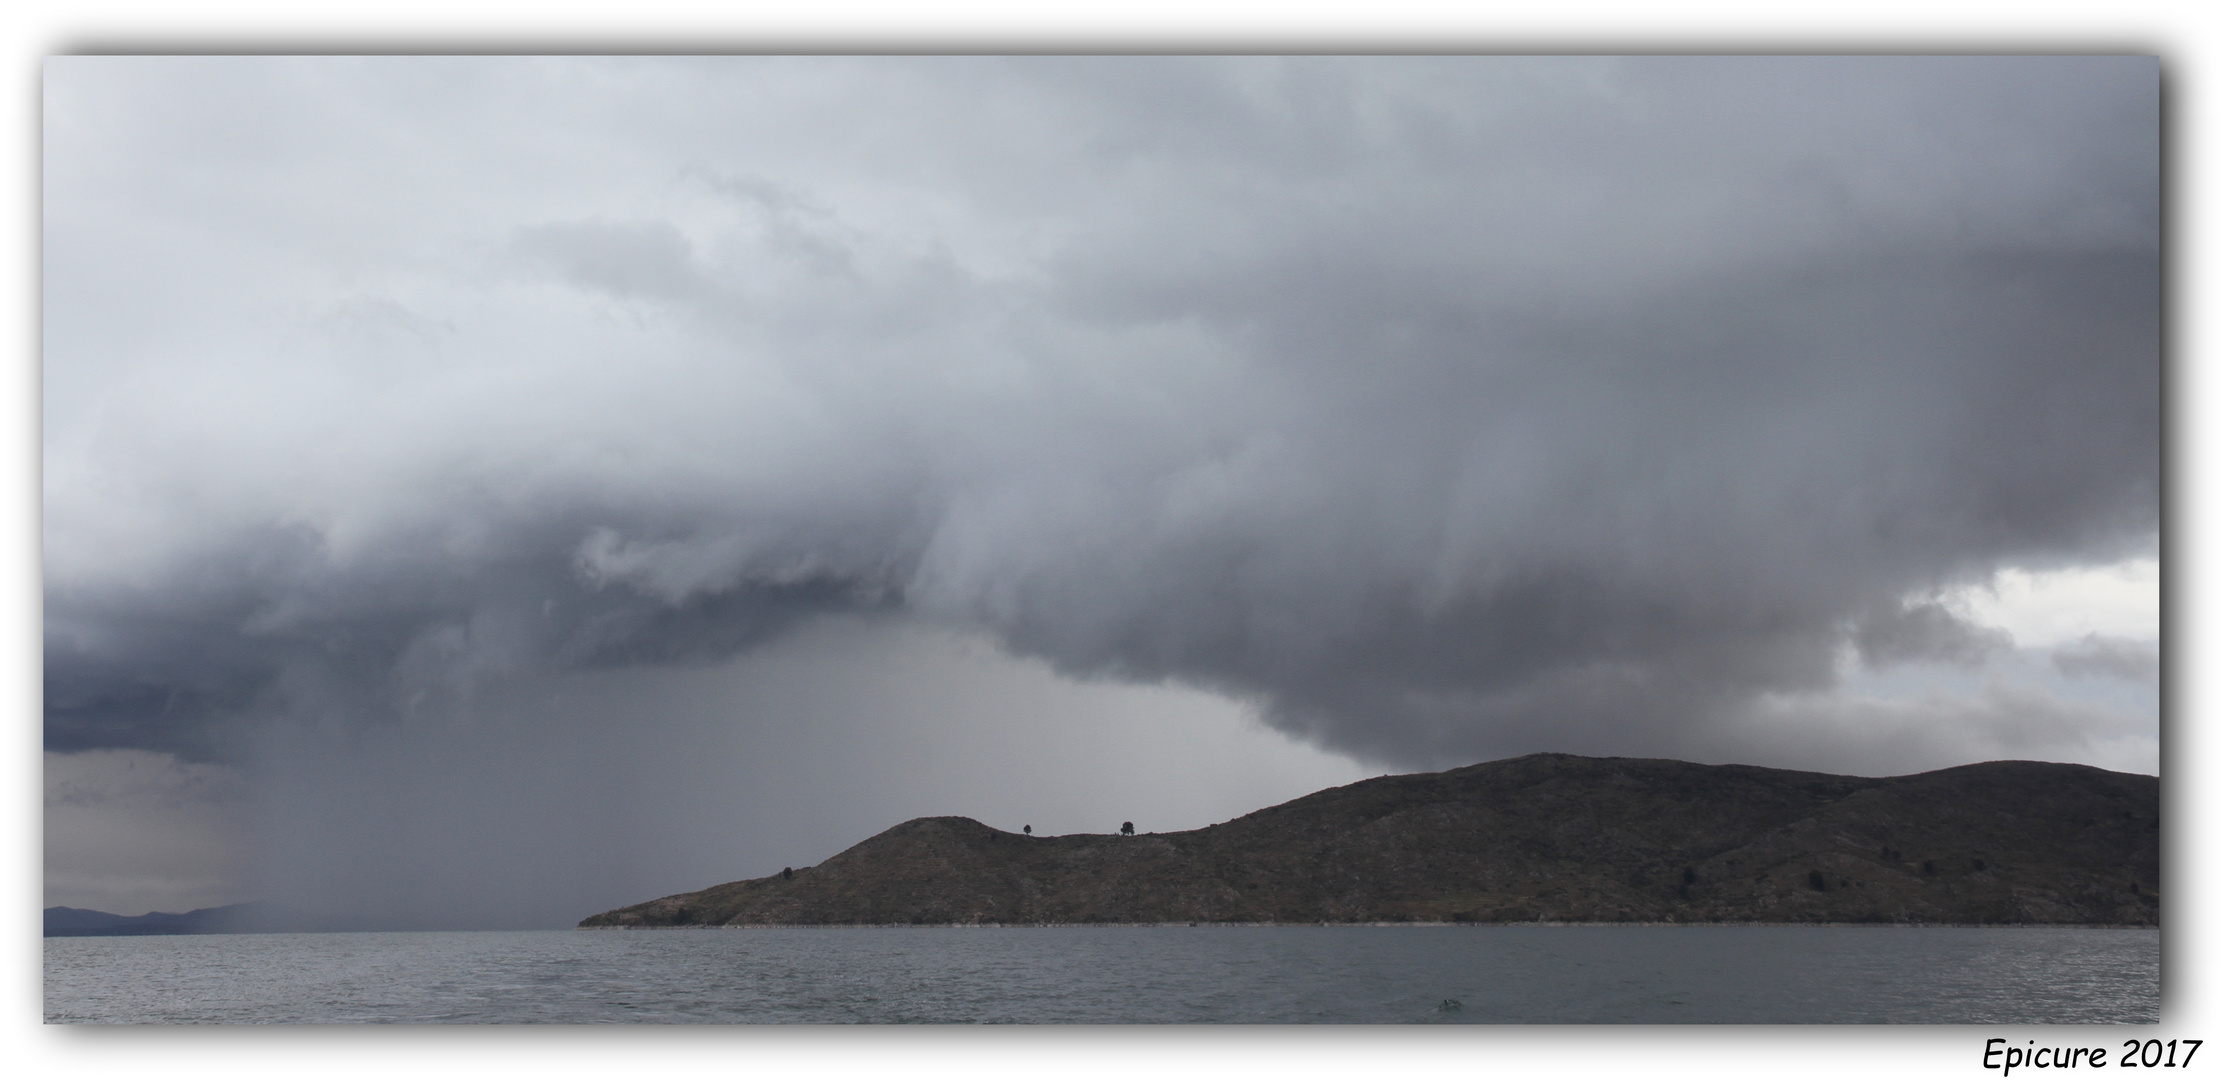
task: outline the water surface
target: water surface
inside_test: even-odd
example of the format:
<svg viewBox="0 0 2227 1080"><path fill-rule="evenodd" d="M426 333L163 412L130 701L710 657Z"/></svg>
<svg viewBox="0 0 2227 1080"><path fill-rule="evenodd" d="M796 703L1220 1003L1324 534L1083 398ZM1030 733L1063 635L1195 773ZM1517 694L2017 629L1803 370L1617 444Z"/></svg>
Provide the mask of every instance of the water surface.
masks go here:
<svg viewBox="0 0 2227 1080"><path fill-rule="evenodd" d="M2157 1023L2159 1011L2157 930L2031 928L1542 926L1378 927L1208 927L705 929L157 936L45 939L45 1016L50 1023L205 1024L344 1023L688 1023L1415 1024L1444 1023Z"/></svg>

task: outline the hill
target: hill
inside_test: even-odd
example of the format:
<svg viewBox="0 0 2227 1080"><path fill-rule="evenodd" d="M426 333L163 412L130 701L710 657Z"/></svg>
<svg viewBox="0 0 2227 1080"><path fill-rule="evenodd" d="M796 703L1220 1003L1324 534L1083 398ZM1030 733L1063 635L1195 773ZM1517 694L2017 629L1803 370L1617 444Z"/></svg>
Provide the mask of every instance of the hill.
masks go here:
<svg viewBox="0 0 2227 1080"><path fill-rule="evenodd" d="M44 909L44 937L87 936L128 936L241 932L252 923L260 905L244 903L195 910L183 913L153 912L138 916L124 916L93 910L60 906Z"/></svg>
<svg viewBox="0 0 2227 1080"><path fill-rule="evenodd" d="M1865 778L1730 765L1540 754L1436 773L1381 777L1323 791L1204 829L1160 834L1027 837L962 817L926 817L902 823L817 865L653 900L585 918L581 928L711 925L1442 922L1863 922L2158 925L2159 780L2063 763L1993 762L1895 778Z"/></svg>

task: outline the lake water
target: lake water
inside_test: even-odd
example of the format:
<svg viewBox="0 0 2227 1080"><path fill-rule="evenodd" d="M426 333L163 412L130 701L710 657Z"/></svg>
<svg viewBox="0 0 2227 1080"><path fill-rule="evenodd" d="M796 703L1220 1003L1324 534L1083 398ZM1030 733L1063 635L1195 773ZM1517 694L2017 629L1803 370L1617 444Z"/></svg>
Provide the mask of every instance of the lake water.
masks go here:
<svg viewBox="0 0 2227 1080"><path fill-rule="evenodd" d="M2157 1023L2160 1014L2158 931L2028 928L1541 926L1386 927L1204 927L717 929L228 935L45 939L45 1019L63 1024L958 1023L1110 1024L1771 1023Z"/></svg>

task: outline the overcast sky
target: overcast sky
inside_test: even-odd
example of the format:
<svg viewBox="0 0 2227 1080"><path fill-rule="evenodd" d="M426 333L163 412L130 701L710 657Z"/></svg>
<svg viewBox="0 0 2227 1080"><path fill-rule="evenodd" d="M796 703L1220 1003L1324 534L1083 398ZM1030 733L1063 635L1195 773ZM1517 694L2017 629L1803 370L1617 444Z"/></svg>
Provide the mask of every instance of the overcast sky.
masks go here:
<svg viewBox="0 0 2227 1080"><path fill-rule="evenodd" d="M2149 58L362 59L64 57L47 61L44 90L44 539L48 902L132 913L269 897L390 926L560 926L616 904L815 862L905 817L944 812L1049 832L1192 828L1351 779L1550 750L1885 775L2013 757L2157 771L2160 282L2157 63Z"/></svg>

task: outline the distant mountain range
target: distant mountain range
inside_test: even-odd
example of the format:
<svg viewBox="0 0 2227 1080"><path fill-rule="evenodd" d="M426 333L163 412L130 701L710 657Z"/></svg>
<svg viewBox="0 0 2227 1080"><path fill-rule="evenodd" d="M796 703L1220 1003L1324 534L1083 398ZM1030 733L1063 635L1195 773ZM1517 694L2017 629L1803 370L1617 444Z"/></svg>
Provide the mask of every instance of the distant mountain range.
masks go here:
<svg viewBox="0 0 2227 1080"><path fill-rule="evenodd" d="M1991 762L1902 777L1866 778L1729 765L1539 754L1436 773L1382 777L1324 791L1203 829L1171 833L1023 836L962 817L916 818L818 864L618 908L581 921L581 928L744 925L1439 922L1668 922L2065 924L2157 926L2159 917L2159 780L2063 763Z"/></svg>
<svg viewBox="0 0 2227 1080"><path fill-rule="evenodd" d="M136 916L124 916L93 910L59 906L44 909L44 936L118 936L239 932L259 922L260 906L251 902L196 910L180 914L157 912Z"/></svg>

